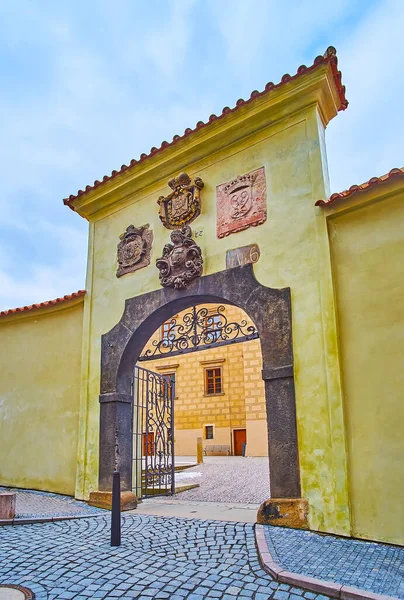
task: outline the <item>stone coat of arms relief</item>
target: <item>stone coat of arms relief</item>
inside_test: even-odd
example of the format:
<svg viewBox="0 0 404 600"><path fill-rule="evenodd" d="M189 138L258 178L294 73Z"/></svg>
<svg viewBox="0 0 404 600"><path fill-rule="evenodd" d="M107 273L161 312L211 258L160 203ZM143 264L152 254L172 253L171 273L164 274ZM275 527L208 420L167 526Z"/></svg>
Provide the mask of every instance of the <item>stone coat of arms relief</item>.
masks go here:
<svg viewBox="0 0 404 600"><path fill-rule="evenodd" d="M266 190L265 169L262 167L244 175L239 176L235 179L217 186L216 190L217 194L217 234L220 239L232 233L238 232L253 226L260 225L266 221Z"/></svg>
<svg viewBox="0 0 404 600"><path fill-rule="evenodd" d="M187 173L180 173L177 177L170 179L168 183L169 187L174 191L167 196L161 196L158 198L159 210L159 217L165 227L169 229L175 229L191 222L199 216L201 209L201 205L200 190L204 187L204 182L198 177L196 177L193 184Z"/></svg>
<svg viewBox="0 0 404 600"><path fill-rule="evenodd" d="M150 265L150 256L153 238L153 233L148 224L138 228L133 225L129 225L124 233L120 237L120 241L117 247L117 253L118 267L116 275L118 277Z"/></svg>
<svg viewBox="0 0 404 600"><path fill-rule="evenodd" d="M159 276L162 287L172 287L176 289L186 288L189 282L202 274L203 264L201 249L192 238L192 231L189 225L185 225L180 229L172 231L170 236L172 243L169 243L164 246L162 257L156 261L156 265L160 272Z"/></svg>

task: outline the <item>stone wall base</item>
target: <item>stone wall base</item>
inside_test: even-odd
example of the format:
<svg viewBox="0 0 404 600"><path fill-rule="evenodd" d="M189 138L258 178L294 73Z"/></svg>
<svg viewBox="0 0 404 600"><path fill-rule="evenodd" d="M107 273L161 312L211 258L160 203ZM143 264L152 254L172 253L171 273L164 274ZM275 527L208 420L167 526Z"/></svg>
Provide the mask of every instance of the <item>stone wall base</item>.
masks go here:
<svg viewBox="0 0 404 600"><path fill-rule="evenodd" d="M308 500L301 498L291 498L283 499L270 499L261 504L257 514L257 523L262 524L301 529L308 529Z"/></svg>
<svg viewBox="0 0 404 600"><path fill-rule="evenodd" d="M111 510L112 506L112 491L91 491L88 505ZM125 511L135 509L138 503L136 495L132 492L128 491L123 491L125 492L121 492L121 511Z"/></svg>

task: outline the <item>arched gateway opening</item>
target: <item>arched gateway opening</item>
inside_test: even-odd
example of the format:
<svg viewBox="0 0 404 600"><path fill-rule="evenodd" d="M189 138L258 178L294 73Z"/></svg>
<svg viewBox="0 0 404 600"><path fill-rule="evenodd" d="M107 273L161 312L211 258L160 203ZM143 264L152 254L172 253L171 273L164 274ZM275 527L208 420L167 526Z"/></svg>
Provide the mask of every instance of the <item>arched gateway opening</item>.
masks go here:
<svg viewBox="0 0 404 600"><path fill-rule="evenodd" d="M142 351L134 371L133 394L134 398L132 491L141 499L182 492L179 501L202 501L260 503L268 499L269 481L267 427L264 383L262 379L262 352L257 328L246 313L236 305L204 303L185 309L163 323L154 333Z"/></svg>
<svg viewBox="0 0 404 600"><path fill-rule="evenodd" d="M290 289L277 290L263 286L255 279L252 265L246 265L201 277L190 283L186 289L179 290L164 288L126 300L124 313L114 328L102 337L101 368L99 491L110 491L112 486L112 474L115 469L121 471L122 491L130 491L132 487L132 392L133 370L145 345L156 329L179 312L197 304L208 303L223 303L237 306L246 312L256 326L260 337L262 353L262 375L265 385L271 496L275 499L297 499L301 496L296 424L295 394L294 387Z"/></svg>

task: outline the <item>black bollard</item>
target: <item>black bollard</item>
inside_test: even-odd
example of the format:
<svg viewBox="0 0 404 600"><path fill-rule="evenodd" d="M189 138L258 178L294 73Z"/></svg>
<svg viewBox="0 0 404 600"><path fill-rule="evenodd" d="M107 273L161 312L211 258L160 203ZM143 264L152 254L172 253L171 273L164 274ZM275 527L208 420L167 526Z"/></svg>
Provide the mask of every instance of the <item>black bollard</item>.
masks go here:
<svg viewBox="0 0 404 600"><path fill-rule="evenodd" d="M114 471L113 475L112 494L112 500L111 523L111 546L120 546L121 542L121 521L120 498L120 471Z"/></svg>

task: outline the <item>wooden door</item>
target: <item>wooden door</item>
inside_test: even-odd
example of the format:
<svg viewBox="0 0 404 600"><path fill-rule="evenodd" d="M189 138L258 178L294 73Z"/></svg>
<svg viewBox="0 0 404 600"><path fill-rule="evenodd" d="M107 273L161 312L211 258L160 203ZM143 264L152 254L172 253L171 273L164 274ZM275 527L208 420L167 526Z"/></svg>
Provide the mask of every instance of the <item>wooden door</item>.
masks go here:
<svg viewBox="0 0 404 600"><path fill-rule="evenodd" d="M150 456L154 455L154 432L149 432L148 434L144 433L143 434L143 456Z"/></svg>
<svg viewBox="0 0 404 600"><path fill-rule="evenodd" d="M233 431L234 437L234 455L238 456L242 456L243 454L242 449L243 451L243 444L246 444L246 429L241 429L239 430L235 430Z"/></svg>

